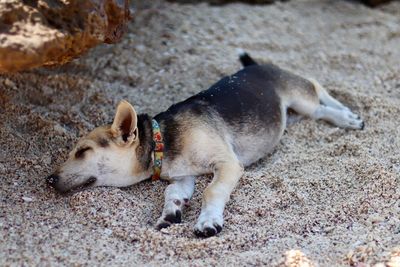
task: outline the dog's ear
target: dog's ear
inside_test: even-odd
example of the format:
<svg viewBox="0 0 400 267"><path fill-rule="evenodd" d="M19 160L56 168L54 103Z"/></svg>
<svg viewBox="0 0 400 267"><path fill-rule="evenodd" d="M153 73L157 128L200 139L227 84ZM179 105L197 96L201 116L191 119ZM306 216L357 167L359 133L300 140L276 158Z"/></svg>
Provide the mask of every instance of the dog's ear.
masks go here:
<svg viewBox="0 0 400 267"><path fill-rule="evenodd" d="M138 136L137 135L137 115L133 107L128 101L122 100L118 105L114 119L111 127L111 131L112 135L115 139L116 143L120 145L129 145L136 141Z"/></svg>

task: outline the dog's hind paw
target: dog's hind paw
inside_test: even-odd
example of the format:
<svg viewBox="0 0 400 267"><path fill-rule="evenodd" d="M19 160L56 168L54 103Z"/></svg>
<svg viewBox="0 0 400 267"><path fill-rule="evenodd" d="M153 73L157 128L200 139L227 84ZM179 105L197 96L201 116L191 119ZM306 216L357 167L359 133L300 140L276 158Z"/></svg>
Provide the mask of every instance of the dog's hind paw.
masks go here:
<svg viewBox="0 0 400 267"><path fill-rule="evenodd" d="M343 112L342 125L343 128L354 129L359 130L363 130L365 126L365 124L364 122L359 115L356 114L349 110L345 110L341 112Z"/></svg>
<svg viewBox="0 0 400 267"><path fill-rule="evenodd" d="M196 236L201 237L210 237L215 235L221 232L223 224L223 218L219 216L200 216L200 217L195 227L194 232Z"/></svg>

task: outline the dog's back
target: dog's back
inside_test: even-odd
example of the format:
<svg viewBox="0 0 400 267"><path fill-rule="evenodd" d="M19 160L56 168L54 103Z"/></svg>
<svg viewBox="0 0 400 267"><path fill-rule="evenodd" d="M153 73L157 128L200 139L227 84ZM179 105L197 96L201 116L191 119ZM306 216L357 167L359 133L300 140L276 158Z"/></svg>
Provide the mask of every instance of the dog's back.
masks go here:
<svg viewBox="0 0 400 267"><path fill-rule="evenodd" d="M286 72L273 64L259 65L253 60L247 56L244 62L245 67L233 75L225 77L208 89L172 106L165 112L155 118L170 116L170 121L179 118L179 128L185 128L184 132L188 135L188 131L199 130L206 131L210 136L213 132L230 145L240 162L245 165L251 164L271 151L278 141L284 130L286 122L286 106L282 105L282 98L286 96L286 89L295 86L304 87L304 85L296 85L296 83L309 82L302 78ZM176 135L182 131L175 130Z"/></svg>
<svg viewBox="0 0 400 267"><path fill-rule="evenodd" d="M318 97L313 84L306 79L286 71L271 63L260 65L246 53L241 53L239 58L244 68L232 75L223 78L208 89L172 106L165 112L155 117L158 119L166 116L170 117L169 121L175 121L174 128L168 131L179 135L183 127L186 134L194 129L206 131L210 137L212 131L224 141L228 143L242 164L248 165L269 153L280 139L286 125L286 114L287 108L293 106L296 110L314 105L305 102L318 103ZM174 143L175 138L171 138L170 143ZM181 118L177 122L177 116Z"/></svg>

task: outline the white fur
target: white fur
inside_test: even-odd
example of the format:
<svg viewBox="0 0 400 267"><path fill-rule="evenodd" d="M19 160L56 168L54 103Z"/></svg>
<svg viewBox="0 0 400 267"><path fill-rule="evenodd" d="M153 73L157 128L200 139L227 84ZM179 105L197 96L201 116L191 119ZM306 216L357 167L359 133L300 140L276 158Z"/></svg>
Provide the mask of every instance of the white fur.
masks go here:
<svg viewBox="0 0 400 267"><path fill-rule="evenodd" d="M68 177L61 180L62 187L67 188L71 188L77 185L83 184L92 176L97 178L96 182L91 186L110 186L125 187L139 182L149 177L152 174L148 172L141 173L140 175L132 175L133 164L136 162L136 154L132 148L118 148L113 149L109 147L105 148L97 147L93 146L93 150L86 151L84 158L77 160L71 155L69 160L60 168L59 173L60 177ZM116 146L118 145L112 144L110 146Z"/></svg>
<svg viewBox="0 0 400 267"><path fill-rule="evenodd" d="M357 114L355 114L347 107L331 96L317 81L313 79L309 79L313 84L316 91L319 99L321 103L310 115L313 119L322 119L327 121L335 125L343 128L356 129L360 129L364 127L364 123Z"/></svg>
<svg viewBox="0 0 400 267"><path fill-rule="evenodd" d="M357 115L346 109L336 109L332 107L328 106L320 105L315 111L312 115L313 118L318 119L322 119L332 123L333 124L342 128L359 129L363 127L363 122L360 118L359 120Z"/></svg>

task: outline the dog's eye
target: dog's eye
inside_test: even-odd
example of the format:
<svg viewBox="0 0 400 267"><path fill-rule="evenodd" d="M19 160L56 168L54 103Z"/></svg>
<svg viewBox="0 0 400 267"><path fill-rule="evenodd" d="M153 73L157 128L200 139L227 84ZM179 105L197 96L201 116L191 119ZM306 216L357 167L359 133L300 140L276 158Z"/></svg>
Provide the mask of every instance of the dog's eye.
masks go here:
<svg viewBox="0 0 400 267"><path fill-rule="evenodd" d="M90 147L84 147L79 149L78 149L76 153L75 152L75 157L79 159L84 157L84 153L87 151L93 149Z"/></svg>

